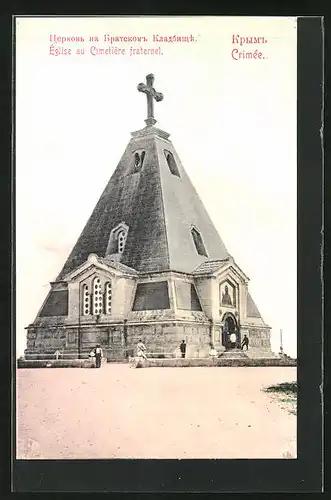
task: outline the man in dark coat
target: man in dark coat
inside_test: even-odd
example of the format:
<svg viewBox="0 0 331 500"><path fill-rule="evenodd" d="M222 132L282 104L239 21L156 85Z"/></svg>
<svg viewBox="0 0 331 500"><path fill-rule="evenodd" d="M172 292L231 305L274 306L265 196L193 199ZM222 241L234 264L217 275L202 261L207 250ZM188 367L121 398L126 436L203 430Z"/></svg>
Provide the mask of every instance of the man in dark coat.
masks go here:
<svg viewBox="0 0 331 500"><path fill-rule="evenodd" d="M242 351L245 345L246 346L246 350L248 350L249 340L246 334L245 334L243 339L242 342L241 347Z"/></svg>
<svg viewBox="0 0 331 500"><path fill-rule="evenodd" d="M184 358L185 358L186 353L186 349L187 345L185 342L185 341L184 339L180 345L181 357Z"/></svg>

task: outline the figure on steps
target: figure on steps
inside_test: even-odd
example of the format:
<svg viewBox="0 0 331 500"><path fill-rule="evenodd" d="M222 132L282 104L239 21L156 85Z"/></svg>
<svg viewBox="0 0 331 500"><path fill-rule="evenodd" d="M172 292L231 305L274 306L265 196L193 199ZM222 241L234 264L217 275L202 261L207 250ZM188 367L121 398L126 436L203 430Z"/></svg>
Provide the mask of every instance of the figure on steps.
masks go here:
<svg viewBox="0 0 331 500"><path fill-rule="evenodd" d="M242 339L241 349L243 350L246 345L246 350L248 350L249 340L246 334L245 333L243 340Z"/></svg>

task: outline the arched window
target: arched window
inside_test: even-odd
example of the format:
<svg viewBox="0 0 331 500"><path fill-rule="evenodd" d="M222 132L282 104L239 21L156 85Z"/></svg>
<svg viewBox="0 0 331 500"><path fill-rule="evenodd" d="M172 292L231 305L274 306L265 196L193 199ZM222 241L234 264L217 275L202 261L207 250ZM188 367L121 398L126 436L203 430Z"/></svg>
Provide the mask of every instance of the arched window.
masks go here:
<svg viewBox="0 0 331 500"><path fill-rule="evenodd" d="M88 290L88 286L89 285L85 284L83 286L83 296L82 309L83 315L88 315L92 312L90 312L91 306L90 295Z"/></svg>
<svg viewBox="0 0 331 500"><path fill-rule="evenodd" d="M105 286L105 306L106 314L110 315L112 310L112 284L111 282L107 282Z"/></svg>
<svg viewBox="0 0 331 500"><path fill-rule="evenodd" d="M194 228L192 228L191 231L192 237L197 251L199 255L202 255L208 257L208 255L205 247L200 233Z"/></svg>
<svg viewBox="0 0 331 500"><path fill-rule="evenodd" d="M111 230L106 251L106 256L113 254L119 254L123 253L126 241L128 235L129 227L123 222L118 224Z"/></svg>
<svg viewBox="0 0 331 500"><path fill-rule="evenodd" d="M164 150L164 152L168 165L170 172L174 175L178 177L180 177L179 171L176 163L172 153L166 150Z"/></svg>
<svg viewBox="0 0 331 500"><path fill-rule="evenodd" d="M143 150L139 150L134 153L134 164L133 171L131 172L135 173L140 172L140 171L142 168L145 155L145 151Z"/></svg>
<svg viewBox="0 0 331 500"><path fill-rule="evenodd" d="M118 253L122 254L123 253L126 239L126 234L124 230L121 230L118 234L118 240L117 238L118 244Z"/></svg>
<svg viewBox="0 0 331 500"><path fill-rule="evenodd" d="M140 170L140 157L139 153L136 152L134 156L134 172L136 172Z"/></svg>
<svg viewBox="0 0 331 500"><path fill-rule="evenodd" d="M95 278L93 281L93 315L98 315L102 314L103 310L103 295L101 289L101 282L100 278Z"/></svg>

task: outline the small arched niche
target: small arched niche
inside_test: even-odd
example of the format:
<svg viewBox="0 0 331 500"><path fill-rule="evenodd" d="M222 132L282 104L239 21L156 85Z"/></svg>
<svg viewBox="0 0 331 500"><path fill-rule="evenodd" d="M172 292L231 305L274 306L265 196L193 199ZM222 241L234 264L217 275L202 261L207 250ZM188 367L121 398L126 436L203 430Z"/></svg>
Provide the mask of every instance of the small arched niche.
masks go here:
<svg viewBox="0 0 331 500"><path fill-rule="evenodd" d="M226 280L219 284L219 300L220 306L231 307L236 307L237 303L237 288L234 283L233 284L230 280Z"/></svg>

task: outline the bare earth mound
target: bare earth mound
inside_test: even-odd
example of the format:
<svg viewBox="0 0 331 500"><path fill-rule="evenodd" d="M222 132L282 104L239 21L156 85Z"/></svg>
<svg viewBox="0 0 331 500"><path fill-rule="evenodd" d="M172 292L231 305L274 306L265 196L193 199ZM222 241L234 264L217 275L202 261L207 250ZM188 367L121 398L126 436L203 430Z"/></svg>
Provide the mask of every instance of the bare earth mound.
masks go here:
<svg viewBox="0 0 331 500"><path fill-rule="evenodd" d="M282 382L296 381L296 368L291 367L181 368L165 368L131 369L125 364L107 364L100 369L17 369L17 459L46 459L175 458L296 458L296 416L283 410L278 402L261 390L265 387Z"/></svg>

